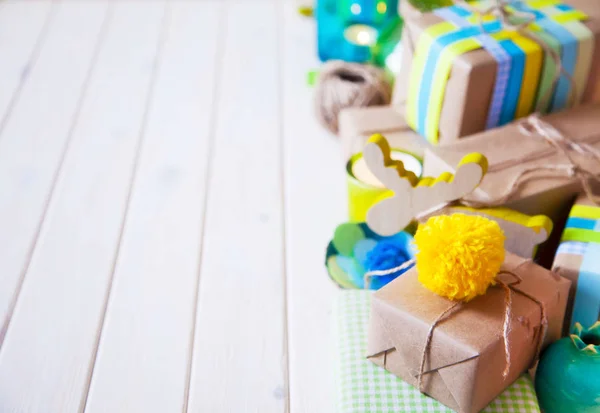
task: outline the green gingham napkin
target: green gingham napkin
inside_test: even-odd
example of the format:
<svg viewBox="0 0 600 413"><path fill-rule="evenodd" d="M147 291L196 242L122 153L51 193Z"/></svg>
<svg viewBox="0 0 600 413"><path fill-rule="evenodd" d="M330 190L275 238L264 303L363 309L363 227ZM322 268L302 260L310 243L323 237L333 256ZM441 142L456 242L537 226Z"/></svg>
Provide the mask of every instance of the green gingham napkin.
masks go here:
<svg viewBox="0 0 600 413"><path fill-rule="evenodd" d="M417 389L369 361L365 358L367 337L367 332L372 292L363 290L340 291L334 310L334 344L333 353L336 395L336 413L389 413L408 412L449 413L453 411L435 400L420 393ZM483 412L488 413L540 413L534 387L529 377L524 375L488 406Z"/></svg>

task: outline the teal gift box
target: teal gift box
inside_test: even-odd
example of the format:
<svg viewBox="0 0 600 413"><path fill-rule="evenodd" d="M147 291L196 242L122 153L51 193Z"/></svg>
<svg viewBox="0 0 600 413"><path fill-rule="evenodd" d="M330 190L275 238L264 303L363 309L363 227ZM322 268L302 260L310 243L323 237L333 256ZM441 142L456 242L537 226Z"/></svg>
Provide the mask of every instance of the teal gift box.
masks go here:
<svg viewBox="0 0 600 413"><path fill-rule="evenodd" d="M377 366L366 359L367 333L372 293L364 290L348 290L339 292L333 311L333 342L332 355L334 364L335 386L335 404L337 413L375 413L410 412L435 413L452 413L452 410L428 396L421 394L418 390L382 368ZM539 413L540 411L533 384L529 376L524 375L506 390L482 411L486 413Z"/></svg>

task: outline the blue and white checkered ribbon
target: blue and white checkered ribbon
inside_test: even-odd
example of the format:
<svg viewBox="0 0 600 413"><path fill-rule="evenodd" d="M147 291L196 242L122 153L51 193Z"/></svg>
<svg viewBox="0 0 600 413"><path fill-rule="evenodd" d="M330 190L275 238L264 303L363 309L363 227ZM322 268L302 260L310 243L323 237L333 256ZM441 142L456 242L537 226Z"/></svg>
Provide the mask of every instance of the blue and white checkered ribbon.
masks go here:
<svg viewBox="0 0 600 413"><path fill-rule="evenodd" d="M474 37L494 58L498 64L498 69L486 123L486 128L490 129L499 125L500 117L508 85L512 59L511 57L497 41L487 34L483 33ZM435 13L440 17L455 24L460 27L468 27L473 25L463 17L470 15L470 12L457 6L453 6L436 10Z"/></svg>
<svg viewBox="0 0 600 413"><path fill-rule="evenodd" d="M572 241L567 241L561 243L557 251L557 255L560 254L564 254L585 255L589 244L589 243L584 242Z"/></svg>

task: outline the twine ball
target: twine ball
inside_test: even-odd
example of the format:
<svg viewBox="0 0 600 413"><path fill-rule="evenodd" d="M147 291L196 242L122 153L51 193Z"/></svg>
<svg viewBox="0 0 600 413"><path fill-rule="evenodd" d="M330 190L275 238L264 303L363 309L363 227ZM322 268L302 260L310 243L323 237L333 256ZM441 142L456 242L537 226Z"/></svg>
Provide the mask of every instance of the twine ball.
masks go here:
<svg viewBox="0 0 600 413"><path fill-rule="evenodd" d="M495 279L502 265L505 255L504 245L505 237L503 232L498 223L482 216L472 216L464 214L434 216L424 224L419 226L414 238L418 251L416 255L416 267L418 271L418 279L427 289L439 295L455 301L469 301L477 296L485 294L489 286L495 284Z"/></svg>
<svg viewBox="0 0 600 413"><path fill-rule="evenodd" d="M390 103L391 97L391 85L386 79L382 70L372 66L333 60L324 64L318 78L315 94L315 102L316 112L319 122L330 131L337 135L338 131L338 115L342 109L352 107L361 107L385 105Z"/></svg>

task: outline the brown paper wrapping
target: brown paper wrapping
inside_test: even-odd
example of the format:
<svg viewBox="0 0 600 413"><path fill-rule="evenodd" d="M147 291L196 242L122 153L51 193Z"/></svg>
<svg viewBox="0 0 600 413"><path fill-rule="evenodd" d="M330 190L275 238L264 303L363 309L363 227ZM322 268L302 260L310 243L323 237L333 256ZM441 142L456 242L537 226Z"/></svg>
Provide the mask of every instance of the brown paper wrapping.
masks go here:
<svg viewBox="0 0 600 413"><path fill-rule="evenodd" d="M443 147L438 147L426 150L424 165L424 176L436 176L445 171L454 173L460 159L467 153L476 152L482 153L488 158L490 169L479 186L468 198L487 203L498 198L507 190L510 183L523 169L543 165L568 165L568 160L540 136L528 136L521 134L517 122L502 127L488 131ZM575 196L582 190L580 181L575 177L541 171L533 175L520 186L517 192L507 201L505 206L529 215L542 214L552 218L555 229L549 241L540 252L544 266L549 267L560 237L560 232ZM573 141L588 143L600 150L600 104L594 104L546 116L541 118L555 127ZM600 164L592 159L575 154L574 159L591 172L600 175ZM529 161L511 165L496 171L493 166L522 157L530 157Z"/></svg>
<svg viewBox="0 0 600 413"><path fill-rule="evenodd" d="M445 94L439 126L439 144L453 143L460 138L484 131L493 90L497 68L497 62L484 48L463 54L453 65ZM413 58L412 52L423 30L432 25L444 21L439 17L430 13L419 14L412 11L406 20L403 35L403 59L401 71L396 81L392 98L392 105L403 109L407 100L408 86ZM596 1L582 0L564 0L564 2L587 14L590 18L583 22L595 35L594 51L589 79L585 90L577 92L581 95L581 103L600 102L600 9Z"/></svg>
<svg viewBox="0 0 600 413"><path fill-rule="evenodd" d="M422 158L425 148L430 146L427 141L411 130L406 123L403 116L397 108L386 106L377 107L355 108L344 109L340 114L339 119L340 136L342 143L344 156L347 160L353 155L362 151L369 137L376 133L380 133L384 135L392 148L403 149Z"/></svg>
<svg viewBox="0 0 600 413"><path fill-rule="evenodd" d="M471 413L480 411L521 375L530 365L535 357L537 341L540 333L541 311L540 306L522 295L513 293L511 331L509 336L511 360L509 375L504 380L502 373L506 365L502 332L505 308L505 292L500 287L491 287L486 294L464 304L461 309L441 322L434 331L423 377L423 390L427 394L460 413ZM368 341L367 358L416 387L422 353L429 328L436 318L451 305L450 301L426 289L419 283L417 271L413 268L374 294L373 298ZM549 322L544 347L560 338L570 282L531 262L523 263L524 259L508 253L502 269L511 270L519 266L516 271L523 280L516 288L535 297L544 304ZM507 284L515 279L511 276L499 275Z"/></svg>

